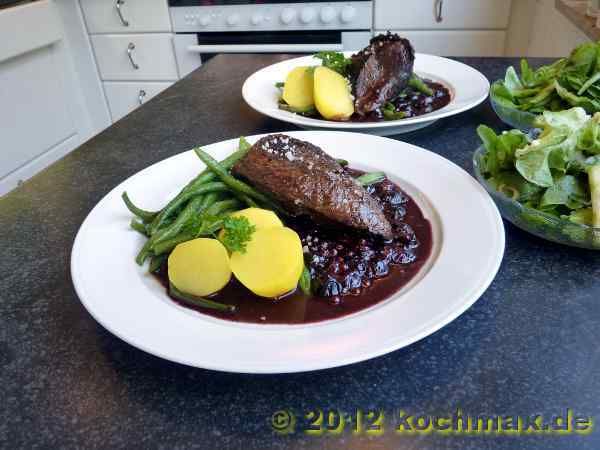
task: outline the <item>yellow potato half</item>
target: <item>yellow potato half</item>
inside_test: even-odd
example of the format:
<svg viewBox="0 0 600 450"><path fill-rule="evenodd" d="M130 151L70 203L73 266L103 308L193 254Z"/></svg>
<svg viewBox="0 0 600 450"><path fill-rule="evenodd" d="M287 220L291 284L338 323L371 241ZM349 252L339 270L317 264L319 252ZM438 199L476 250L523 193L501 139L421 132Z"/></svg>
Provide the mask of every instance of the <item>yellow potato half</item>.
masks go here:
<svg viewBox="0 0 600 450"><path fill-rule="evenodd" d="M287 75L284 86L282 98L289 105L294 108L303 109L314 105L313 90L313 79L312 68L306 67L296 67Z"/></svg>
<svg viewBox="0 0 600 450"><path fill-rule="evenodd" d="M246 209L234 212L229 216L234 217L244 217L248 220L250 224L255 226L256 231L267 228L283 227L283 223L273 211L254 207L251 207ZM219 239L223 239L224 234L224 230L219 231Z"/></svg>
<svg viewBox="0 0 600 450"><path fill-rule="evenodd" d="M222 289L229 281L231 277L231 272L229 256L225 247L217 239L199 238L177 245L168 258L168 275L170 281L179 291L197 296L204 296L212 294Z"/></svg>
<svg viewBox="0 0 600 450"><path fill-rule="evenodd" d="M283 295L295 289L303 269L303 253L300 238L296 232L286 227L263 229L255 232L252 239L247 245L245 253L235 252L231 255L231 267L237 279L250 290L259 296L273 298Z"/></svg>
<svg viewBox="0 0 600 450"><path fill-rule="evenodd" d="M341 75L330 69L322 66L316 68L314 72L314 95L315 105L320 114L325 118L331 120L347 120L354 112L354 107L349 84L347 80Z"/></svg>

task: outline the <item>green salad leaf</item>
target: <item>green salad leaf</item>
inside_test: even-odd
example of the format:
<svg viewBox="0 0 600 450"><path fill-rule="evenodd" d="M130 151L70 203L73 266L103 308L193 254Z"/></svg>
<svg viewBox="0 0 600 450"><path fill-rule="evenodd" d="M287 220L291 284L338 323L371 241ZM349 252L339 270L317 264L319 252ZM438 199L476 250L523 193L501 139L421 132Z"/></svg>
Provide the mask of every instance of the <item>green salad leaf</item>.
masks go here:
<svg viewBox="0 0 600 450"><path fill-rule="evenodd" d="M502 170L510 169L514 169L515 155L515 151L528 143L527 138L520 130L512 130L498 135L490 128L484 125L479 125L477 132L487 151L483 163L483 172L493 176Z"/></svg>
<svg viewBox="0 0 600 450"><path fill-rule="evenodd" d="M568 110L558 112L546 111L536 119L535 124L542 129L537 139L532 139L516 129L498 135L486 125L480 125L477 131L486 150L480 161L481 172L491 187L526 206L554 216L569 220L575 224L594 225L600 218L600 113L590 117L583 108L575 107ZM538 223L541 217L533 213L526 216ZM568 234L573 236L582 234L574 227Z"/></svg>
<svg viewBox="0 0 600 450"><path fill-rule="evenodd" d="M585 206L589 205L589 188L585 184L583 180L572 175L564 175L558 178L553 185L547 189L542 197L539 205L541 209L545 209L561 205L567 206L571 209L579 209Z"/></svg>
<svg viewBox="0 0 600 450"><path fill-rule="evenodd" d="M537 114L547 111L560 111L576 106L581 107L591 114L600 111L600 42L589 42L576 47L567 58L562 58L549 65L533 69L525 59L521 60L520 69L520 75L514 67L508 67L504 79L493 84L491 90L491 96L495 102L506 107Z"/></svg>
<svg viewBox="0 0 600 450"><path fill-rule="evenodd" d="M593 212L591 207L589 208L584 208L573 210L569 215L563 217L574 223L583 225L587 225L592 223Z"/></svg>

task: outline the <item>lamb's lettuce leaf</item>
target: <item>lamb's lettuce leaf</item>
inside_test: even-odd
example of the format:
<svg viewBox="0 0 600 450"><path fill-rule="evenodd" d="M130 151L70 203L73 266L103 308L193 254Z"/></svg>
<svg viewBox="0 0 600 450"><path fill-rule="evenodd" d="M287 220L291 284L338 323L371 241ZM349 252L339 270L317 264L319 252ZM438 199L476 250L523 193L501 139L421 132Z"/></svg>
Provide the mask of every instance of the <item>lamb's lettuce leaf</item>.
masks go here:
<svg viewBox="0 0 600 450"><path fill-rule="evenodd" d="M486 150L482 169L483 173L493 176L503 170L509 170L514 168L515 156L516 150L527 145L527 137L520 130L512 130L498 135L490 128L484 125L480 125L477 130L479 136L483 143Z"/></svg>

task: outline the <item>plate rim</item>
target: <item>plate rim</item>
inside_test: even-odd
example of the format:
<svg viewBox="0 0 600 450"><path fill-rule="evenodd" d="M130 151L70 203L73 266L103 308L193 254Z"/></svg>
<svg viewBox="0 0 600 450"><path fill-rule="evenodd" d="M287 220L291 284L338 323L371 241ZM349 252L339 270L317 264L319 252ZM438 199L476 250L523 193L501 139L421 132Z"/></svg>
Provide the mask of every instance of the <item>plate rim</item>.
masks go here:
<svg viewBox="0 0 600 450"><path fill-rule="evenodd" d="M420 124L424 124L465 112L479 105L488 98L491 84L485 75L473 67L456 60L440 56L424 53L415 53L415 61L419 58L436 60L445 64L455 65L483 82L482 91L476 99L460 107L453 109L446 109L454 102L455 98L446 106L430 113L410 118L396 120L375 122L339 122L310 118L273 108L264 108L250 100L250 93L251 85L261 72L272 69L279 65L287 65L293 62L299 63L303 60L308 61L313 55L304 56L287 59L258 69L246 78L242 86L242 97L248 106L259 113L272 118L303 127L318 128L345 131L356 131L369 132L367 130L408 127ZM357 51L343 51L347 57ZM458 86L451 86L456 95ZM438 75L439 78L444 79L443 75Z"/></svg>
<svg viewBox="0 0 600 450"><path fill-rule="evenodd" d="M425 152L469 178L473 187L481 193L485 194L485 201L491 214L495 226L496 250L494 254L490 253L489 268L476 287L461 295L460 307L451 310L445 315L445 311L432 315L426 322L422 323L417 332L402 340L392 337L372 351L365 354L359 352L344 358L337 357L332 360L319 360L311 364L303 363L301 368L294 365L271 365L267 367L246 365L244 369L233 369L231 365L203 364L173 356L150 348L143 343L136 341L113 327L97 315L93 308L87 301L78 271L78 259L84 235L90 223L88 219L110 199L115 193L119 193L125 183L143 172L168 160L190 152L191 150L175 154L146 167L127 178L112 189L97 202L83 221L75 237L71 251L70 266L71 277L78 297L86 310L101 326L120 339L145 352L170 361L194 367L233 373L286 373L305 372L342 366L374 358L410 345L436 332L460 316L480 298L495 278L502 262L505 249L505 235L503 223L496 205L482 186L460 166L436 153L404 142L367 134L363 135L371 138L392 140L396 145L411 147ZM297 131L287 132L301 138L316 133L355 135L360 133L322 130L323 131ZM252 141L270 133L265 133L246 137ZM235 138L215 142L214 145L234 142ZM326 326L328 322L322 322L318 325ZM434 204L433 211L438 214Z"/></svg>

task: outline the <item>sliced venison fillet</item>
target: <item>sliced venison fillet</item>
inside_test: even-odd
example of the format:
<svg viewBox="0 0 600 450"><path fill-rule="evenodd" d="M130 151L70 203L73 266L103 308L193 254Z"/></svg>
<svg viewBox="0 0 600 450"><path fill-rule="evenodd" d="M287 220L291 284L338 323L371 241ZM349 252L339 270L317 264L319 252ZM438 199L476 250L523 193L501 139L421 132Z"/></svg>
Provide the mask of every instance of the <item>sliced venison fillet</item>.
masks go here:
<svg viewBox="0 0 600 450"><path fill-rule="evenodd" d="M355 99L355 111L360 115L364 115L379 109L387 102L393 99L406 87L413 72L414 57L414 50L409 41L389 32L385 35L380 35L371 39L369 46L351 57L352 63L350 67L350 71Z"/></svg>
<svg viewBox="0 0 600 450"><path fill-rule="evenodd" d="M245 178L259 190L268 194L281 203L287 210L296 215L305 214L320 222L332 222L372 233L390 240L393 236L392 227L384 215L382 207L378 200L373 197L340 166L335 159L313 144L280 134L274 134L262 138L254 144L246 156L233 166L232 172Z"/></svg>

